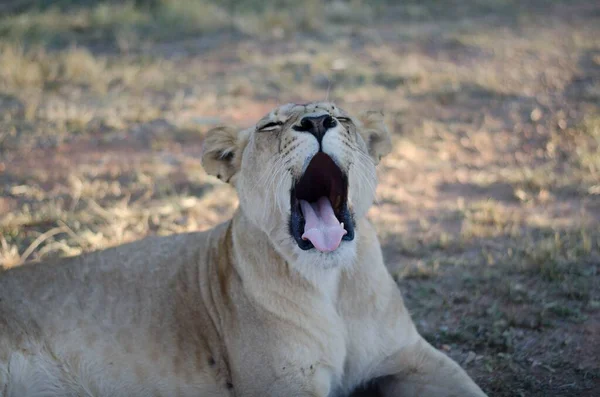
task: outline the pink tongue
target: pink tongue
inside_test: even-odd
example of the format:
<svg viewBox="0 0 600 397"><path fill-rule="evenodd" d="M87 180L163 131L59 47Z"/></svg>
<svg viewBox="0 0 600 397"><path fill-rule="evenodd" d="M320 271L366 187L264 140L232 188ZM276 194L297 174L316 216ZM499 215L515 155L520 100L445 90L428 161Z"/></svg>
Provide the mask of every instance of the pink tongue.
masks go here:
<svg viewBox="0 0 600 397"><path fill-rule="evenodd" d="M316 249L323 252L328 252L333 251L339 247L342 238L347 232L336 218L331 203L327 197L322 197L316 202L310 203L304 200L299 200L305 221L305 228L302 238L310 240Z"/></svg>

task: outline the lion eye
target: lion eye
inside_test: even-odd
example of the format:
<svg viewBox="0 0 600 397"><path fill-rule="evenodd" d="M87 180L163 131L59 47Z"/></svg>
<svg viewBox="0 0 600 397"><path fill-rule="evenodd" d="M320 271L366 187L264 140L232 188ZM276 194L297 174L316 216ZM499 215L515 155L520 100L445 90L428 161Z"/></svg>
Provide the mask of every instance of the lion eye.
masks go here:
<svg viewBox="0 0 600 397"><path fill-rule="evenodd" d="M342 123L346 123L348 124L352 123L352 120L350 118L344 117L336 117L337 120Z"/></svg>
<svg viewBox="0 0 600 397"><path fill-rule="evenodd" d="M268 131L273 130L279 127L284 123L281 122L271 122L259 127L257 127L257 131Z"/></svg>

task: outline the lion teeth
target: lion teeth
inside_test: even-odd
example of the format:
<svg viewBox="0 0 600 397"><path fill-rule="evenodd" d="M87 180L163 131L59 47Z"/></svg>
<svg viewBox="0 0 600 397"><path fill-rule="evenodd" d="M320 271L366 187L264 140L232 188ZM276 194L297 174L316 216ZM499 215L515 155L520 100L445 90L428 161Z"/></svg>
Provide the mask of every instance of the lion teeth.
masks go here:
<svg viewBox="0 0 600 397"><path fill-rule="evenodd" d="M343 229L344 227L344 223L342 222L340 222L340 225Z"/></svg>

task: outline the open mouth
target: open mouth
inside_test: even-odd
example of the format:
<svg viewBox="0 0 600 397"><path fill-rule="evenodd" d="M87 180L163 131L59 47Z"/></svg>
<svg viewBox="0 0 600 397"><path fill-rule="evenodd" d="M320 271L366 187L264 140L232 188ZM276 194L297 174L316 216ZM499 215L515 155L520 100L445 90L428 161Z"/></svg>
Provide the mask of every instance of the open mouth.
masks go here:
<svg viewBox="0 0 600 397"><path fill-rule="evenodd" d="M304 174L296 183L291 192L291 209L290 232L301 249L306 250L314 248L322 252L331 252L338 248L342 240L349 241L354 240L354 223L347 204L348 186L347 177L329 156L322 152L318 152L311 160Z"/></svg>

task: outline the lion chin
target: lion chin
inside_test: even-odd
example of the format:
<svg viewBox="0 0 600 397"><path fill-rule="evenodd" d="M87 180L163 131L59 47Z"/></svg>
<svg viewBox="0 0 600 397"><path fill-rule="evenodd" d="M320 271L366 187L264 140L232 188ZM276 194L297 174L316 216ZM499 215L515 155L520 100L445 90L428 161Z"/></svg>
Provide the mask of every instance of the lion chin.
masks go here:
<svg viewBox="0 0 600 397"><path fill-rule="evenodd" d="M355 118L330 102L278 106L251 128L240 130L223 126L207 132L201 161L207 173L233 186L241 202L232 219L207 231L146 239L54 263L31 264L0 273L0 397L63 396L166 396L271 397L292 396L347 397L369 385L382 397L409 396L485 396L481 390L457 364L423 339L414 326L397 285L385 267L377 234L365 216L375 197L376 165L391 149L391 140L380 112L366 112Z"/></svg>

